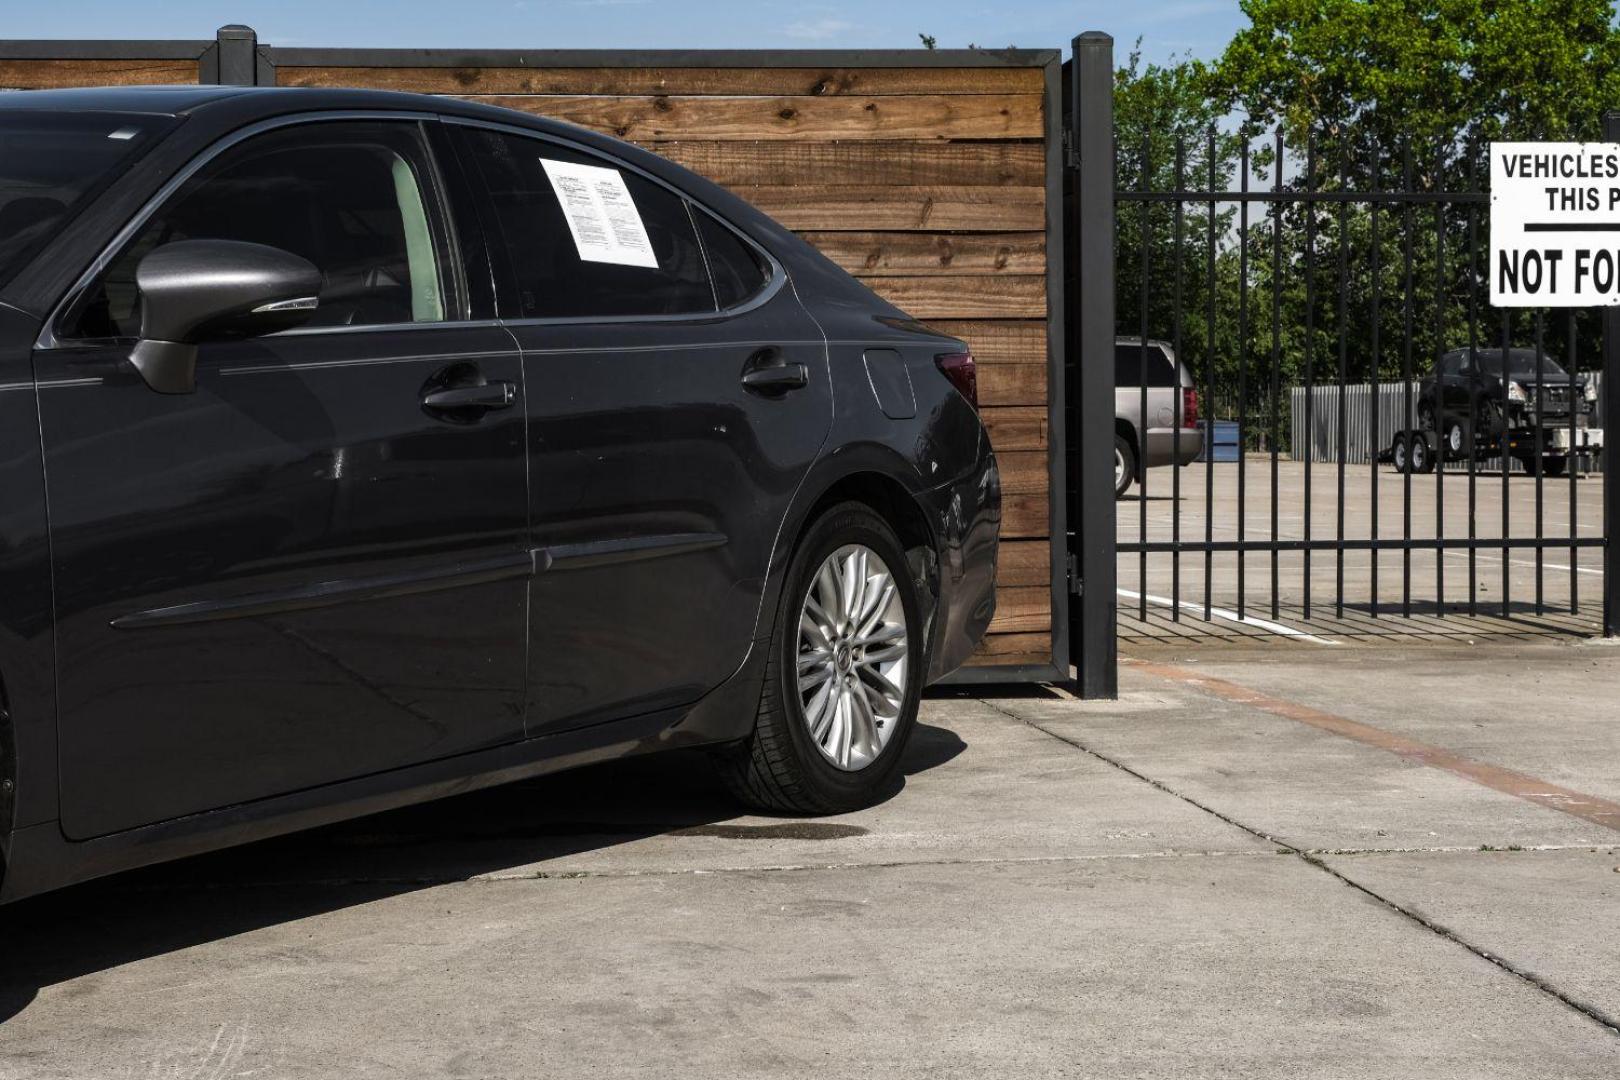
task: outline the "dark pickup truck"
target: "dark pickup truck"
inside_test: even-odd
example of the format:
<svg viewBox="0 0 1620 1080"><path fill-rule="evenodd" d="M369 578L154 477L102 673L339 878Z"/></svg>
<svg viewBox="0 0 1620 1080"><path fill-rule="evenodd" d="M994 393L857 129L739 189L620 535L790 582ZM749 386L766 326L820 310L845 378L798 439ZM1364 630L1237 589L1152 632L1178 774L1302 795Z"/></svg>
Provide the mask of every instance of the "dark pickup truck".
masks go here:
<svg viewBox="0 0 1620 1080"><path fill-rule="evenodd" d="M1428 472L1436 465L1435 457L1463 461L1475 453L1492 456L1505 440L1507 452L1532 470L1539 447L1544 475L1562 475L1572 454L1593 451L1602 446L1602 430L1591 425L1596 386L1582 374L1572 376L1550 357L1529 348L1453 350L1442 355L1435 371L1421 381L1417 397L1418 431L1397 433L1390 456L1399 471Z"/></svg>

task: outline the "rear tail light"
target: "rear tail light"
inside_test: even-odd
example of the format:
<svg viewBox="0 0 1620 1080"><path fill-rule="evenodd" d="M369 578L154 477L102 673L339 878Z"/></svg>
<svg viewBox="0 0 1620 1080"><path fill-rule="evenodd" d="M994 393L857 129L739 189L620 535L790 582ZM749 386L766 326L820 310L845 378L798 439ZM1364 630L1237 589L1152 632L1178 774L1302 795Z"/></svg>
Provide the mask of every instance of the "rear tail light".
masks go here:
<svg viewBox="0 0 1620 1080"><path fill-rule="evenodd" d="M1184 387L1182 393L1182 427L1196 427L1199 421L1199 400L1197 390L1191 387Z"/></svg>
<svg viewBox="0 0 1620 1080"><path fill-rule="evenodd" d="M978 406L976 363L970 352L936 355L936 364L940 371L952 384L959 393L977 410Z"/></svg>

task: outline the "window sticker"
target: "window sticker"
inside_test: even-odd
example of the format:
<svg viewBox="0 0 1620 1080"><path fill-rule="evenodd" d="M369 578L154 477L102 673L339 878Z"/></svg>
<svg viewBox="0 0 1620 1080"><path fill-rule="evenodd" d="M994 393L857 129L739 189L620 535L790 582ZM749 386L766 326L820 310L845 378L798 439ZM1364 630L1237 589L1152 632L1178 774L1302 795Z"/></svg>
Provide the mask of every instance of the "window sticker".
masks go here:
<svg viewBox="0 0 1620 1080"><path fill-rule="evenodd" d="M658 263L644 224L620 172L615 169L570 163L540 158L566 218L580 258L587 261L657 269Z"/></svg>

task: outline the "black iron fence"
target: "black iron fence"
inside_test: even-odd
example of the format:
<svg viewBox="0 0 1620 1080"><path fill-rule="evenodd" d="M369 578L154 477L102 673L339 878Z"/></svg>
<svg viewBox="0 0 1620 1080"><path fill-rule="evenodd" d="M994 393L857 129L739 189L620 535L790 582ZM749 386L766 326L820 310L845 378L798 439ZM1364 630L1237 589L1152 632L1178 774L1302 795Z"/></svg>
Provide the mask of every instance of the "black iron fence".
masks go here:
<svg viewBox="0 0 1620 1080"><path fill-rule="evenodd" d="M1488 147L1464 143L1382 146L1272 132L1257 138L1214 131L1186 140L1155 133L1138 145L1109 145L1100 135L1107 105L1078 92L1112 63L1110 42L1089 35L1074 42L1070 227L1078 260L1070 296L1098 301L1071 319L1071 447L1097 456L1086 427L1101 423L1146 463L1191 462L1182 466L1137 468L1116 511L1092 456L1071 462L1077 616L1100 628L1125 615L1138 625L1220 621L1312 628L1312 622L1404 618L1586 616L1593 632L1615 633L1620 589L1609 548L1620 497L1593 467L1607 467L1599 418L1617 416L1615 312L1493 309L1488 304ZM1084 689L1110 693L1112 654L1083 626L1072 634ZM1115 340L1139 353L1133 385L1115 386ZM1198 444L1235 428L1235 446L1216 454ZM1188 371L1170 397L1152 373L1173 370ZM1117 301L1102 311L1103 277L1116 276Z"/></svg>

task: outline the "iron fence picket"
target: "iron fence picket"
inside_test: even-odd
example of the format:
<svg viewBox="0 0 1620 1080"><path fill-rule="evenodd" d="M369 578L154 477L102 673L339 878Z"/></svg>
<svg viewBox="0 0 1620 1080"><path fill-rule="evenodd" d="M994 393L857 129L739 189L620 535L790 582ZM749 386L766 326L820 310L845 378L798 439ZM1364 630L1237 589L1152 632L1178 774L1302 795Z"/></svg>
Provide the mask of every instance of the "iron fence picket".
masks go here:
<svg viewBox="0 0 1620 1080"><path fill-rule="evenodd" d="M1183 553L1203 554L1202 617L1217 617L1216 556L1229 552L1235 559L1237 619L1248 619L1250 556L1269 558L1269 612L1280 619L1285 607L1283 554L1298 553L1301 571L1297 610L1307 621L1315 618L1315 552L1331 552L1336 619L1357 599L1349 595L1348 552L1367 552L1370 590L1363 607L1376 619L1382 614L1381 554L1401 552L1400 613L1410 619L1419 611L1413 553L1433 551L1433 613L1443 619L1463 608L1447 573L1447 557L1467 555L1466 611L1481 614L1480 552L1495 549L1501 560L1499 614L1513 617L1512 551L1533 551L1536 614L1549 611L1546 548L1569 551L1568 611L1580 613L1578 558L1607 540L1579 535L1580 478L1592 455L1581 450L1582 427L1603 422L1593 409L1581 420L1580 391L1599 379L1581 371L1577 315L1561 321L1568 354L1568 413L1554 427L1543 421L1558 387L1539 379L1525 408L1537 417L1530 432L1516 419L1506 377L1483 397L1482 363L1467 362L1467 406L1427 381L1445 363L1451 333L1465 325L1468 357L1481 355L1480 290L1488 269L1478 230L1489 193L1477 189L1480 146L1447 143L1423 160L1433 171L1419 178L1414 145L1402 139L1392 159L1374 145L1334 147L1338 168L1324 168L1317 139L1305 134L1293 153L1281 127L1254 142L1240 135L1224 169L1216 130L1204 133L1205 187L1188 190L1189 145L1175 138L1170 192L1156 188L1151 144L1141 146L1138 183L1116 193L1118 202L1137 205L1140 252L1136 330L1141 364L1135 392L1146 447L1149 418L1148 343L1167 332L1178 363L1202 346L1202 372L1188 359L1189 386L1202 386L1204 529L1188 538L1181 516L1185 491L1179 469L1170 473L1168 520L1149 514L1150 470L1142 469L1135 539L1119 549L1137 556L1138 617L1147 621L1154 554L1169 554L1170 621L1183 621ZM1384 536L1381 459L1401 439L1422 440L1434 475L1431 530L1411 469L1400 470L1400 532ZM1234 416L1237 434L1231 538L1219 537L1227 511L1217 499L1221 416ZM1568 464L1568 535L1547 536L1549 452ZM1537 356L1545 355L1549 333L1544 312L1502 312L1499 330L1501 354L1508 357L1515 331L1530 331ZM1204 266L1191 280L1205 288L1202 344L1186 324L1188 244L1205 243ZM1400 289L1398 357L1385 357L1385 247L1400 259L1390 270ZM1501 478L1500 533L1482 538L1480 476L1495 467ZM1269 456L1269 527L1250 528L1251 467ZM1366 536L1352 536L1350 470L1365 462L1370 498ZM1332 538L1317 535L1317 464L1333 467ZM1529 535L1514 536L1514 476L1534 485ZM1150 317L1157 275L1170 275L1172 310L1158 327ZM1285 521L1282 458L1298 463L1303 486ZM1176 376L1170 452L1180 462L1185 390ZM1451 521L1454 477L1466 475L1466 528ZM1235 289L1235 337L1223 338L1219 303ZM1256 229L1269 226L1270 260L1251 268ZM1335 229L1332 269L1318 262L1321 229ZM1268 277L1271 303L1251 311L1255 281ZM1273 170L1269 183L1251 188L1257 159ZM1188 227L1187 213L1201 203L1204 237ZM1361 267L1352 258L1359 231L1371 241ZM1338 289L1330 308L1320 290L1323 271ZM1323 380L1318 346L1336 350ZM1386 359L1397 360L1398 376L1383 379ZM1461 174L1463 190L1449 191L1446 177ZM1301 319L1303 339L1288 327L1291 316ZM1168 215L1157 219L1151 208L1166 203ZM1250 207L1261 206L1266 220L1254 220ZM1400 236L1386 232L1391 213Z"/></svg>

